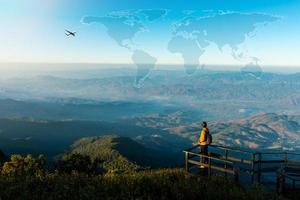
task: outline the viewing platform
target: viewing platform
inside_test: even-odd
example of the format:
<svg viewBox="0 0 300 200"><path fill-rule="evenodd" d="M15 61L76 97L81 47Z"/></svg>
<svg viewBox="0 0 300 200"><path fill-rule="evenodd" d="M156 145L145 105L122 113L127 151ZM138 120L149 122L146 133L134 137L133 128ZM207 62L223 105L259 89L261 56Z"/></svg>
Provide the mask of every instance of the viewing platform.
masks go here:
<svg viewBox="0 0 300 200"><path fill-rule="evenodd" d="M191 148L184 150L185 168L187 172L198 174L205 174L210 175L214 173L217 174L222 174L233 177L236 182L247 184L260 183L265 185L276 186L276 190L281 193L290 190L300 189L300 154L286 151L253 151L243 150L236 148L217 145L209 145L208 151L208 155L201 154L199 145L198 145Z"/></svg>

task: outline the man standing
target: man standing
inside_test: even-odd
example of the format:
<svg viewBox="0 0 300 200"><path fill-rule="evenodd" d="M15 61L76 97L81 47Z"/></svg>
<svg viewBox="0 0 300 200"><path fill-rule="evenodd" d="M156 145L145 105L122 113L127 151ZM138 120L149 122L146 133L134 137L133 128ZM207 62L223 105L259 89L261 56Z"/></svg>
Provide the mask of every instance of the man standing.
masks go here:
<svg viewBox="0 0 300 200"><path fill-rule="evenodd" d="M207 124L204 120L201 125L202 125L202 130L200 134L200 137L198 141L198 145L200 145L201 150L201 154L202 154L206 156L208 155L208 146L210 142L208 141L209 139L209 129L207 128ZM202 163L207 163L207 159L208 160L206 157L202 157ZM205 166L201 166L202 169Z"/></svg>

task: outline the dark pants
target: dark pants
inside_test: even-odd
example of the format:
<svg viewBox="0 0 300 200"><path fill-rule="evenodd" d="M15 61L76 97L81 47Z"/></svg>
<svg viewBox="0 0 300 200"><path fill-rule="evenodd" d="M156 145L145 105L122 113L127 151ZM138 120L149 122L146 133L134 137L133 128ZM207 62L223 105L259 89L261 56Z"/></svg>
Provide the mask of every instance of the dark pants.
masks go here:
<svg viewBox="0 0 300 200"><path fill-rule="evenodd" d="M203 155L207 156L208 154L208 145L200 145L200 149L201 149L200 153ZM204 163L208 163L208 158L206 157L200 157L202 158L201 161L202 162Z"/></svg>

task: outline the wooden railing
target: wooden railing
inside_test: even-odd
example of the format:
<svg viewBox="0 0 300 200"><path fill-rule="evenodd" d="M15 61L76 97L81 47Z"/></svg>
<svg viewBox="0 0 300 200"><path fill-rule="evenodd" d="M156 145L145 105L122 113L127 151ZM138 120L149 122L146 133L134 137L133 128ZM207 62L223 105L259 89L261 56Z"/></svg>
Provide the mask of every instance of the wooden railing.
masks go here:
<svg viewBox="0 0 300 200"><path fill-rule="evenodd" d="M274 173L274 177L276 177L276 172L278 175L278 169L292 165L300 167L300 155L292 152L283 152L279 151L265 152L255 152L229 147L217 145L209 145L208 155L201 154L199 146L195 146L184 151L185 159L185 167L186 171L191 172L196 168L203 168L207 170L209 175L213 171L225 173L225 175L230 174L234 176L235 180L238 180L241 173L248 175L251 179L251 183L258 182L262 182L262 173Z"/></svg>
<svg viewBox="0 0 300 200"><path fill-rule="evenodd" d="M300 166L298 165L294 165L288 164L290 165L284 166L277 171L277 192L281 193L286 191L288 189L287 184L287 182L291 182L290 187L293 190L297 189L296 188L296 184L299 183L300 183Z"/></svg>
<svg viewBox="0 0 300 200"><path fill-rule="evenodd" d="M209 176L212 172L212 170L223 172L227 175L227 173L232 174L237 182L239 178L238 174L238 170L234 163L234 162L220 158L208 155L204 155L199 153L194 152L190 152L197 147L194 147L184 151L185 155L185 167L186 171L190 172L193 167L193 166L206 168ZM206 159L206 162L203 162L204 159Z"/></svg>

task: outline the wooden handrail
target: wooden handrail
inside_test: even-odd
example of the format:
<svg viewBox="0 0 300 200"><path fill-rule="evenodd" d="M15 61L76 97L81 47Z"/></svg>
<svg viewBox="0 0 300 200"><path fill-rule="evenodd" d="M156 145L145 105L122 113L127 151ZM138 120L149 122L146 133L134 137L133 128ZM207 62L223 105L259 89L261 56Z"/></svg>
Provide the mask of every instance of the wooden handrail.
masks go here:
<svg viewBox="0 0 300 200"><path fill-rule="evenodd" d="M300 182L300 171L295 172L294 170L293 172L293 167L285 166L286 167L281 167L281 168L277 170L277 192L281 193L284 192L286 183L286 181L284 180L288 179L292 181L292 188L295 189L296 187L296 182Z"/></svg>
<svg viewBox="0 0 300 200"><path fill-rule="evenodd" d="M184 149L184 153L186 151L190 152L190 151L199 147L201 145L196 145L192 147L185 150Z"/></svg>
<svg viewBox="0 0 300 200"><path fill-rule="evenodd" d="M241 163L250 164L252 163L252 160L249 160L241 158L236 158L231 156L227 156L227 159L228 160ZM226 158L226 157L222 156L221 158Z"/></svg>
<svg viewBox="0 0 300 200"><path fill-rule="evenodd" d="M266 151L262 152L258 151L252 151L241 149L236 148L228 146L218 145L212 144L208 146L211 147L223 149L225 149L236 152L252 154L257 154L261 153L262 155L275 154L273 155L280 154L286 154L291 155L300 156L300 153L296 153L291 151L283 151L275 150L271 152ZM190 151L194 149L195 149L201 145L196 145L192 147L185 150L186 151Z"/></svg>
<svg viewBox="0 0 300 200"><path fill-rule="evenodd" d="M259 160L255 161L252 161L256 164L260 164L258 163L265 164L270 163L268 164L273 163L275 163L273 164L278 163L284 163L287 161L283 160Z"/></svg>
<svg viewBox="0 0 300 200"><path fill-rule="evenodd" d="M209 145L209 147L211 147L223 149L226 150L224 149L236 152L246 153L250 154L257 153L255 152L248 151L246 150L236 149L232 147L219 145L211 145L213 144ZM190 151L199 147L201 145L196 145L192 147L185 150L186 151Z"/></svg>
<svg viewBox="0 0 300 200"><path fill-rule="evenodd" d="M300 161L289 161L288 159L287 164L290 165L299 165L300 167Z"/></svg>
<svg viewBox="0 0 300 200"><path fill-rule="evenodd" d="M276 152L261 152L261 154L269 155L272 154L276 155L277 154L286 154L291 155L300 156L300 154L298 153L293 152L289 151L280 151Z"/></svg>
<svg viewBox="0 0 300 200"><path fill-rule="evenodd" d="M201 145L197 145L185 150L184 149L185 154L186 168L189 172L190 166L194 165L203 166L208 169L209 175L212 169L221 172L233 174L235 178L238 177L240 172L245 173L251 176L252 184L256 179L259 183L263 173L273 172L277 172L278 168L278 163L285 167L290 166L296 167L296 169L300 169L300 161L296 160L288 156L300 156L300 154L291 152L253 152L245 150L237 149L232 148L234 147L229 147L218 145L210 145L208 150L212 150L212 154L205 155L194 151ZM293 184L299 179L298 172L293 173L291 170L290 173L286 173L285 176L289 178L293 178ZM273 156L270 156L270 159L263 159L263 155L276 155L281 156L281 158ZM199 161L194 157L205 158L207 162ZM246 155L250 155L252 159L244 159ZM214 148L219 149L220 151L213 150ZM235 154L229 154L229 152L235 152Z"/></svg>
<svg viewBox="0 0 300 200"><path fill-rule="evenodd" d="M235 164L233 162L226 160L214 157L207 155L196 153L184 151L186 153L197 156L207 158L218 161L221 161L226 163Z"/></svg>
<svg viewBox="0 0 300 200"><path fill-rule="evenodd" d="M224 149L236 152L245 153L250 154L257 153L255 152L254 152L246 150L239 149L227 146L217 145L209 145L210 147L221 148L219 149Z"/></svg>

